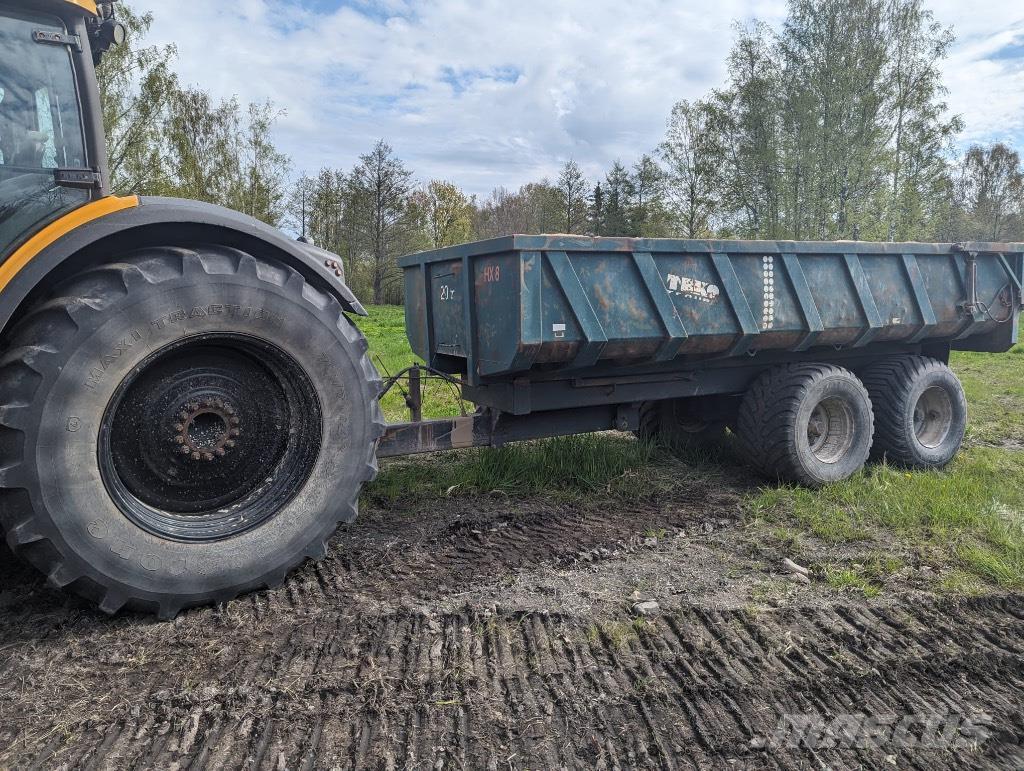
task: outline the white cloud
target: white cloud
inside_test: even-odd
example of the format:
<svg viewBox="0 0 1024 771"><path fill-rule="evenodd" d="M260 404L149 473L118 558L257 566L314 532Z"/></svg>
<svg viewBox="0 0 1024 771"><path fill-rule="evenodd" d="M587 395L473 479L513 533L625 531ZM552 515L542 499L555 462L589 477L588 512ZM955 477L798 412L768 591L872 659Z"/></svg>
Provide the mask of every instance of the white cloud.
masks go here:
<svg viewBox="0 0 1024 771"><path fill-rule="evenodd" d="M519 0L304 0L241 0L229 3L170 0L133 0L134 7L156 13L152 42L176 42L181 53L178 68L184 80L222 95L257 101L269 98L287 111L277 135L298 168L313 171L323 165L347 167L379 137L386 138L422 179L446 177L481 195L498 185L513 187L541 176L553 176L563 160L573 156L595 177L617 157L629 162L658 143L671 105L680 98L696 98L723 81L734 20L756 18L777 24L786 10L784 0L728 0L700 4L666 0ZM957 0L935 3L938 20L957 27L963 38L946 68L951 108L966 117L968 139L1021 136L1024 131L1023 59L989 59L1024 31L1024 19L1005 2L979 0L966 8Z"/></svg>
<svg viewBox="0 0 1024 771"><path fill-rule="evenodd" d="M963 116L965 126L962 143L1000 141L1011 141L1019 146L1024 140L1024 8L1014 3L982 2L967 5L957 0L944 0L935 4L935 12L938 20L953 27L958 36L957 44L943 67L945 82L950 91L949 98L950 110Z"/></svg>

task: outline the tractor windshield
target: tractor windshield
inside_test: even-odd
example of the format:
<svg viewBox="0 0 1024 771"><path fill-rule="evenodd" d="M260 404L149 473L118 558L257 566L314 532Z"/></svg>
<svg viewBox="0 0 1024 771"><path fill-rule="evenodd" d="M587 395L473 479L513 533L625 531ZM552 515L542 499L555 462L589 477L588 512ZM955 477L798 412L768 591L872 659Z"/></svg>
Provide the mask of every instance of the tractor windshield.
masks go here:
<svg viewBox="0 0 1024 771"><path fill-rule="evenodd" d="M81 116L70 49L65 44L37 42L38 32L66 34L61 20L51 17L16 14L2 11L0 17L0 257L7 257L33 230L88 201L88 191L60 187L55 182L54 170L58 168L84 168L86 164Z"/></svg>

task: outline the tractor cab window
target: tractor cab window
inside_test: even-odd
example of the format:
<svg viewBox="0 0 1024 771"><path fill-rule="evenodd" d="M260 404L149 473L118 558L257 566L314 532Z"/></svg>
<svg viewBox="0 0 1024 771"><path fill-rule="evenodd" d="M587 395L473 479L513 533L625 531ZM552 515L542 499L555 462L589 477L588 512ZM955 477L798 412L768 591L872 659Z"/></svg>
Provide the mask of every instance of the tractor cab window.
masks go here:
<svg viewBox="0 0 1024 771"><path fill-rule="evenodd" d="M60 168L82 169L87 166L81 116L71 53L67 45L37 42L35 33L39 31L62 34L67 31L57 18L20 15L0 15L0 256L8 255L30 233L41 225L86 202L90 196L86 191L60 187L55 183L54 170Z"/></svg>

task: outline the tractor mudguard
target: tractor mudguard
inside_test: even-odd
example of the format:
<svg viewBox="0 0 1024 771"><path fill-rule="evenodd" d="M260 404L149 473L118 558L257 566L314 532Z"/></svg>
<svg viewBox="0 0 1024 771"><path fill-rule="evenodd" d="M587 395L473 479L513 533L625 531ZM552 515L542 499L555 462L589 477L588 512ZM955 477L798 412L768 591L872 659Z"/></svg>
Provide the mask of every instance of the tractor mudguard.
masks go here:
<svg viewBox="0 0 1024 771"><path fill-rule="evenodd" d="M151 246L189 246L206 243L236 248L258 257L280 261L298 270L308 281L337 298L344 311L363 316L368 314L346 283L341 258L322 249L291 239L283 233L252 217L208 203L172 198L140 197L138 206L126 208L80 225L34 254L2 288L0 295L0 330L6 330L25 306L57 283L89 266L135 249Z"/></svg>

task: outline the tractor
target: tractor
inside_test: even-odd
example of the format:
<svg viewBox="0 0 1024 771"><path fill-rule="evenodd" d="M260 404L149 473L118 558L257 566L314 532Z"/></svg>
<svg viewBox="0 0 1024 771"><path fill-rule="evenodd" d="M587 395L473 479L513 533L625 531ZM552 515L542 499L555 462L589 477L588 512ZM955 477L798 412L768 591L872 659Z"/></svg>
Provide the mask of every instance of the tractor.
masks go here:
<svg viewBox="0 0 1024 771"><path fill-rule="evenodd" d="M111 3L92 0L0 0L0 327L4 346L0 367L0 524L12 551L45 574L51 586L73 590L109 614L128 607L170 618L186 607L230 600L245 591L278 585L299 562L323 556L336 527L355 518L359 489L376 474L375 446L385 427L376 398L382 383L367 355L367 343L346 314L367 314L346 285L341 259L243 215L197 201L113 195L110 186L96 65L126 35Z"/></svg>

